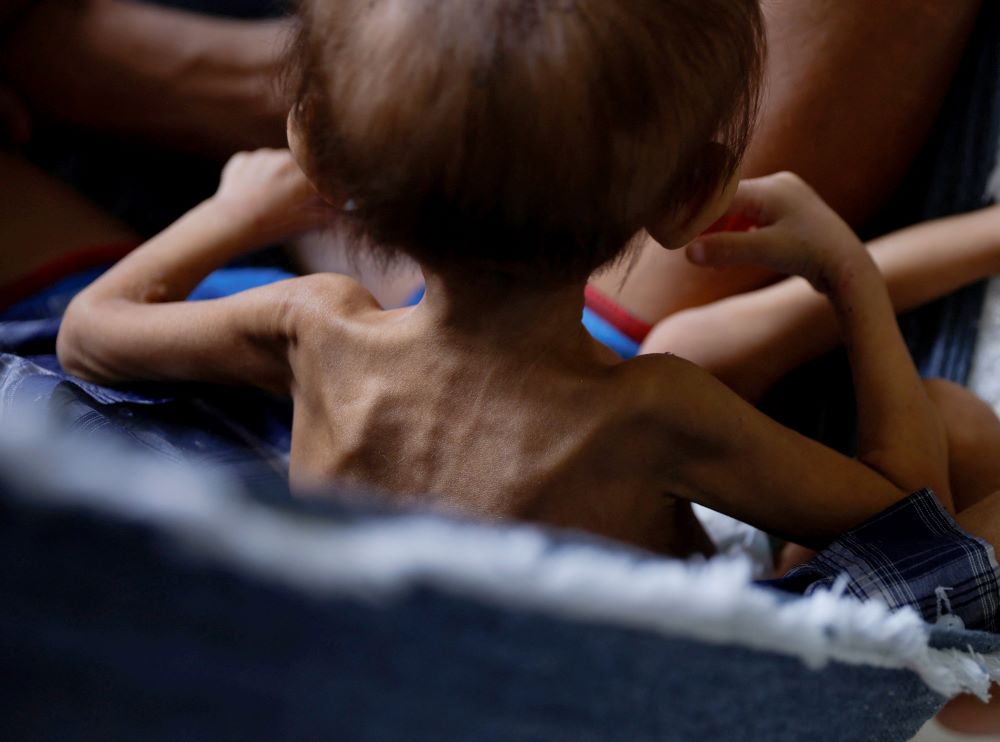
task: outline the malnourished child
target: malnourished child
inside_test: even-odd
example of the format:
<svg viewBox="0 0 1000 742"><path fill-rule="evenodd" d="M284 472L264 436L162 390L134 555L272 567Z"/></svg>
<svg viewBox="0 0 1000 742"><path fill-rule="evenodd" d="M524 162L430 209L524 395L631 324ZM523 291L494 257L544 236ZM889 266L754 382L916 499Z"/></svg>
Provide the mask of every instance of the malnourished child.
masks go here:
<svg viewBox="0 0 1000 742"><path fill-rule="evenodd" d="M926 487L951 509L946 432L900 337L880 271L852 232L796 177L783 174L738 185L738 166L754 118L762 55L762 21L754 0L339 0L306 0L293 56L296 102L289 120L290 151L237 156L226 168L218 193L116 265L77 297L66 314L58 345L65 368L96 381L183 380L252 385L293 397L294 413L290 477L295 488L308 491L334 480L491 518L518 518L583 529L671 555L711 549L689 506L696 501L794 541L819 546ZM624 363L580 326L584 287L592 272L627 257L632 238L645 228L666 248L684 247L728 210L753 219L749 260L804 277L831 300L851 359L861 416L858 459L848 458L777 424L696 365L669 354L646 355ZM240 254L326 223L333 213L384 255L405 254L421 264L427 291L416 307L384 311L364 288L345 276L321 274L287 280L214 301L183 301L202 277ZM707 237L696 259L723 262ZM955 530L984 553L992 549Z"/></svg>

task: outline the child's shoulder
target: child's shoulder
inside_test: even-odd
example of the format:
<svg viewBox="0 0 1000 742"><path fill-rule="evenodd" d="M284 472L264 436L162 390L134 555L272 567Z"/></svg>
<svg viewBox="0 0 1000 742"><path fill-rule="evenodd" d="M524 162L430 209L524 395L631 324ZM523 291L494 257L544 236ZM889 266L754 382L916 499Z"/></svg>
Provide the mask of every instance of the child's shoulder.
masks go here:
<svg viewBox="0 0 1000 742"><path fill-rule="evenodd" d="M328 320L336 316L349 316L359 312L382 309L376 299L364 286L351 277L334 273L317 273L294 278L276 285L276 289L281 292L286 311L297 321L308 323L323 319Z"/></svg>
<svg viewBox="0 0 1000 742"><path fill-rule="evenodd" d="M732 403L737 397L729 388L695 363L669 353L642 355L617 365L615 385L627 399L629 408L659 424L664 432L695 434L698 430L712 438L721 432L720 427L732 411Z"/></svg>
<svg viewBox="0 0 1000 742"><path fill-rule="evenodd" d="M302 349L304 340L313 340L304 345L327 345L338 340L338 329L353 318L366 312L380 311L381 307L368 290L351 277L332 273L317 273L291 278L264 286L253 291L259 292L253 303L258 313L257 325L265 328L264 332L280 336L291 347Z"/></svg>
<svg viewBox="0 0 1000 742"><path fill-rule="evenodd" d="M345 309L363 309L379 306L373 295L361 284L352 277L336 273L315 273L294 278L287 282L294 295L300 299L305 306L314 306L337 307Z"/></svg>
<svg viewBox="0 0 1000 742"><path fill-rule="evenodd" d="M684 402L684 395L695 393L699 395L710 394L721 384L706 371L694 363L670 353L654 353L641 355L616 365L617 383L627 387L640 401L673 405Z"/></svg>

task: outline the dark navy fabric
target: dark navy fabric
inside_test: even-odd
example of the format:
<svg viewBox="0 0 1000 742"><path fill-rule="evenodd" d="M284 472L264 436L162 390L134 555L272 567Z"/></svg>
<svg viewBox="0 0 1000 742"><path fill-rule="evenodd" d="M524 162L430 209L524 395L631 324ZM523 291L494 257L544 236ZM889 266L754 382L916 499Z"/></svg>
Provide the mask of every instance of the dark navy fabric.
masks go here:
<svg viewBox="0 0 1000 742"><path fill-rule="evenodd" d="M462 596L425 580L386 600L308 594L234 567L196 558L164 529L69 505L48 505L41 491L20 492L0 469L0 711L5 736L19 740L311 740L366 741L455 740L564 742L740 740L750 742L874 740L907 741L944 701L910 671L835 663L813 670L796 658L742 647L704 643L594 622L572 620ZM277 506L319 529L331 521L365 523L346 503L332 509L286 501ZM940 647L974 647L983 635L952 631L937 640Z"/></svg>
<svg viewBox="0 0 1000 742"><path fill-rule="evenodd" d="M1000 632L1000 569L992 546L962 529L944 509L932 491L926 489L915 493L839 537L815 557L769 584L777 588L806 595L840 585L845 593L862 600L879 600L893 609L909 606L917 611L931 624L943 616L958 617L966 629Z"/></svg>

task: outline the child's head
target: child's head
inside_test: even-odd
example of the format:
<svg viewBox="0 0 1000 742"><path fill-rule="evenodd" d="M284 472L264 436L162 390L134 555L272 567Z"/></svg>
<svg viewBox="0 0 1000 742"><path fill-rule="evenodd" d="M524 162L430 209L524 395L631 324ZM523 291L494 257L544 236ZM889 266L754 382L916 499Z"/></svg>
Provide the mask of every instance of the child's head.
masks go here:
<svg viewBox="0 0 1000 742"><path fill-rule="evenodd" d="M295 100L293 122L300 160L322 194L356 204L349 218L378 245L407 253L432 270L468 276L493 271L549 284L581 279L622 252L631 237L646 224L688 220L733 175L746 145L756 108L763 44L758 0L302 0L300 37L291 51Z"/></svg>

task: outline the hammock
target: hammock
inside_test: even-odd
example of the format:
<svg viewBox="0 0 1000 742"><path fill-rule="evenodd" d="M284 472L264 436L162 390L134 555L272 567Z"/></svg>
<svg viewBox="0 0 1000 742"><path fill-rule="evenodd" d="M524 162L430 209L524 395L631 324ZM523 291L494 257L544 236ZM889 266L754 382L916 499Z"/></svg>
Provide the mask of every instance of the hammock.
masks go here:
<svg viewBox="0 0 1000 742"><path fill-rule="evenodd" d="M1000 677L1000 636L931 628L909 609L891 613L878 602L860 603L830 592L797 599L752 583L748 562L723 558L695 564L651 557L600 540L528 526L498 527L341 501L325 504L295 502L282 493L252 495L234 480L206 475L153 458L50 436L0 442L0 660L6 687L0 701L5 730L17 739L126 739L547 740L907 740L955 692L985 693L991 678Z"/></svg>

